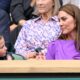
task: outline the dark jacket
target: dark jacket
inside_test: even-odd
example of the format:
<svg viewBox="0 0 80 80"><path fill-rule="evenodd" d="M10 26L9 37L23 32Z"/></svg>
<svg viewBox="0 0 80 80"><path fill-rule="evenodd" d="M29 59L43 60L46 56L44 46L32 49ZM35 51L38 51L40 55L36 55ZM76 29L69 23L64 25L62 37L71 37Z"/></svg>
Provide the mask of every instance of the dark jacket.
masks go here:
<svg viewBox="0 0 80 80"><path fill-rule="evenodd" d="M10 1L12 0L0 0L0 33L4 36L6 43L7 48L9 49L9 46L11 46L10 37L10 28L9 30L10 22L10 18L9 14L10 6Z"/></svg>
<svg viewBox="0 0 80 80"><path fill-rule="evenodd" d="M10 11L10 6L11 0L0 0L0 9L2 9L7 12L9 13Z"/></svg>
<svg viewBox="0 0 80 80"><path fill-rule="evenodd" d="M60 2L61 7L63 5L63 1L62 0L59 0Z"/></svg>
<svg viewBox="0 0 80 80"><path fill-rule="evenodd" d="M31 0L12 0L11 5L11 9L10 9L12 16L14 22L18 23L19 21L19 20L23 19L27 20L33 17L32 11L33 13L34 9L34 8L30 6ZM34 14L34 16L35 16L35 15Z"/></svg>

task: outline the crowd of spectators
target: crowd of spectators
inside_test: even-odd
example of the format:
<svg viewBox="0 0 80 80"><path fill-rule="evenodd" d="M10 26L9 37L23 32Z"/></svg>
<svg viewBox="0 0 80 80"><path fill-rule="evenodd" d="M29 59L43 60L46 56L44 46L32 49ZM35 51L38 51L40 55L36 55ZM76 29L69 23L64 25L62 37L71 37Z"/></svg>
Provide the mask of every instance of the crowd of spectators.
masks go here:
<svg viewBox="0 0 80 80"><path fill-rule="evenodd" d="M66 3L70 4L77 5L75 6L80 8L80 0L74 0L76 1L70 0L0 0L0 34L4 37L5 45L7 49L8 52L12 52L12 53L21 55L21 56L25 57L25 59L31 58L35 58L36 55L37 60L39 57L44 59L44 56L46 56L42 53L46 52L45 53L47 52L47 47L49 43L49 42L57 40L60 36L62 32L62 30L60 28L58 15L57 15L60 8L61 7L64 5L68 4ZM79 43L75 45L78 46L79 46ZM79 21L75 24L77 25ZM78 40L80 39L75 38ZM70 7L72 7L71 5ZM40 56L39 54L40 52ZM1 55L0 57L2 57Z"/></svg>

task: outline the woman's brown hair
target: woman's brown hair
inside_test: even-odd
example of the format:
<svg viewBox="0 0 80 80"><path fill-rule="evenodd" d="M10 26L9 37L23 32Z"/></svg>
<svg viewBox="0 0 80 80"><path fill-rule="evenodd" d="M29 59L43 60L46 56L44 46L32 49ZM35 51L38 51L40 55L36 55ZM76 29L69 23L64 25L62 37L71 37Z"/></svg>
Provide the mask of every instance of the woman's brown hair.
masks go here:
<svg viewBox="0 0 80 80"><path fill-rule="evenodd" d="M80 9L76 6L72 4L67 4L63 6L58 10L60 11L64 11L70 15L75 19L76 23L76 30L77 34L75 42L76 49L79 51L80 51ZM63 37L65 37L64 35ZM61 34L61 36L62 36L62 35Z"/></svg>

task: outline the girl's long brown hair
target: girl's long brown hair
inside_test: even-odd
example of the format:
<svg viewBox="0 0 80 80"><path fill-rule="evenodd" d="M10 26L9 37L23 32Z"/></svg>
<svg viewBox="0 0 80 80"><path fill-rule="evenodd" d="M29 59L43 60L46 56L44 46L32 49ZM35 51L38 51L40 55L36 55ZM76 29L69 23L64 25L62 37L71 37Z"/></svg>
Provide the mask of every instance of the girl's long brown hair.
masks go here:
<svg viewBox="0 0 80 80"><path fill-rule="evenodd" d="M77 34L75 42L76 49L79 51L80 51L80 9L76 6L72 4L67 4L63 6L58 10L60 11L64 11L70 15L75 19L76 23L76 30ZM61 35L60 38L64 38L63 39L67 37L67 35L65 36L66 35Z"/></svg>

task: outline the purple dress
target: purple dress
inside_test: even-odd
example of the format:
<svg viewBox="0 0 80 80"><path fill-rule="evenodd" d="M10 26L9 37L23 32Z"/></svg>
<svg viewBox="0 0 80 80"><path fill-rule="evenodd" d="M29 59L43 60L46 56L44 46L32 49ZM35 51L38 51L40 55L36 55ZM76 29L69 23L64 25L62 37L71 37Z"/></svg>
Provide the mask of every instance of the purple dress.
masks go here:
<svg viewBox="0 0 80 80"><path fill-rule="evenodd" d="M51 42L48 48L48 50L46 54L46 59L49 60L71 60L76 59L74 58L80 59L80 54L79 56L80 52L77 51L75 47L74 42L73 40L57 40L52 42Z"/></svg>

